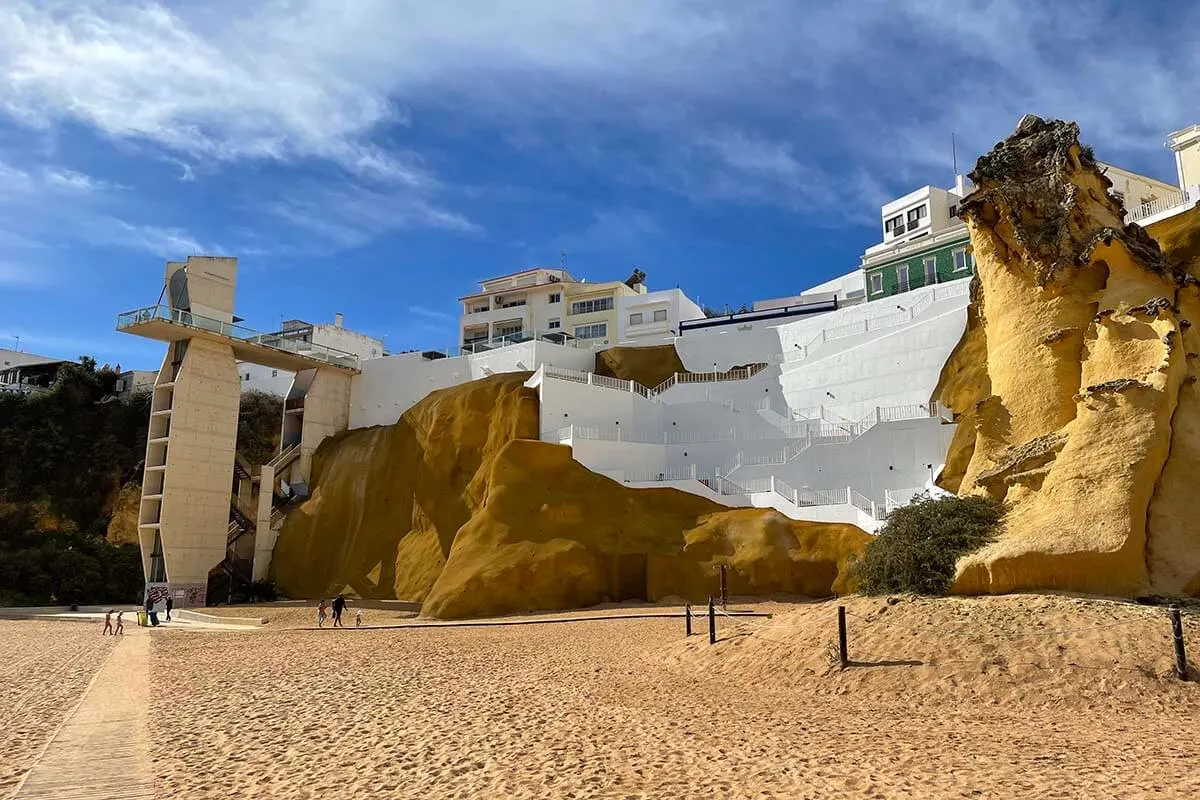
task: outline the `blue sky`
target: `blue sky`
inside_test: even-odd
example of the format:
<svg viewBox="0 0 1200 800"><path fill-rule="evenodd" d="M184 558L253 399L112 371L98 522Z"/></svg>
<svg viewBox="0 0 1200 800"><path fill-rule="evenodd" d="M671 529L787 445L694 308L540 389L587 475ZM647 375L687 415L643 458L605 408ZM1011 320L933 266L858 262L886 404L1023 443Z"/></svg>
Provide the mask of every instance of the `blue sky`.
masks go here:
<svg viewBox="0 0 1200 800"><path fill-rule="evenodd" d="M389 349L453 344L460 297L482 278L565 258L576 277L622 280L637 265L655 289L679 285L700 302L718 305L789 294L854 267L862 250L879 239L878 205L923 184L951 185L950 134L957 134L961 167L1008 133L1024 112L1077 120L1100 158L1175 183L1164 134L1200 120L1200 10L1187 4L1046 3L1039 0L809 3L798 0L528 0L507 4L474 0L296 0L157 3L0 0L0 345L71 358L85 352L126 367L157 368L162 346L112 332L117 312L156 301L164 261L207 252L240 257L238 312L251 326L271 330L283 316L323 321L342 310L350 327L386 337Z"/></svg>

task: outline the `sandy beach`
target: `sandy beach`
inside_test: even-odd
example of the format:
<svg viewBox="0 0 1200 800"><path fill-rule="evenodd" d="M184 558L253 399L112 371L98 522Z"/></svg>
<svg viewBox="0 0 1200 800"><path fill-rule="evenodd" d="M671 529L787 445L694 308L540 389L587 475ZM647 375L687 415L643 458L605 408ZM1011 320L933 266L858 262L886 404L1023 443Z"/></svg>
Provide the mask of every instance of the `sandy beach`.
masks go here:
<svg viewBox="0 0 1200 800"><path fill-rule="evenodd" d="M160 632L154 636L152 722L160 792L181 797L363 798L718 797L1188 797L1200 792L1200 751L1187 735L1200 717L1200 687L1173 679L1164 609L1040 596L903 602L849 599L852 667L843 673L830 663L829 647L836 637L835 605L768 606L779 614L770 620L720 620L721 642L710 648L705 635L684 640L681 620L646 619L512 627L318 631L293 629L313 624L309 609L258 609L272 622L256 634ZM1200 624L1190 617L1187 636L1200 648ZM391 622L383 612L367 612L375 623Z"/></svg>
<svg viewBox="0 0 1200 800"><path fill-rule="evenodd" d="M255 607L221 610L228 616L266 616L268 625L245 631L158 629L150 632L149 731L156 796L184 798L756 798L901 797L928 798L1186 798L1200 793L1200 753L1191 734L1200 718L1200 685L1174 678L1166 610L1112 602L1020 594L1003 598L922 600L847 599L851 668L841 672L836 662L836 603L735 605L773 612L772 619L718 619L719 643L709 646L705 620L696 619L696 636L685 640L682 619L648 618L518 626L313 630L311 609ZM114 644L89 623L0 622L0 643L16 656L3 662L0 702L8 758L0 775L0 797L7 797L83 692ZM413 624L412 614L368 609L369 624ZM1184 618L1189 648L1200 653L1200 614ZM670 611L626 608L578 612L584 616Z"/></svg>
<svg viewBox="0 0 1200 800"><path fill-rule="evenodd" d="M5 755L0 761L0 798L7 798L76 704L115 644L114 638L101 636L102 625L55 621L22 621L0 620L0 652L6 654L0 660L0 751Z"/></svg>

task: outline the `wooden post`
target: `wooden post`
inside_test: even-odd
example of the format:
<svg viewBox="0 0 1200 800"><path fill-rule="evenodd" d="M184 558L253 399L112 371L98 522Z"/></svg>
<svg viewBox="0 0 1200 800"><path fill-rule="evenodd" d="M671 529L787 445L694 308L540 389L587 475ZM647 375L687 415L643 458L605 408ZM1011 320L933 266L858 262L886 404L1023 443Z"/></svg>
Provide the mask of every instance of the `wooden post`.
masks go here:
<svg viewBox="0 0 1200 800"><path fill-rule="evenodd" d="M711 645L716 643L716 634L715 611L713 598L710 595L708 603L709 640Z"/></svg>
<svg viewBox="0 0 1200 800"><path fill-rule="evenodd" d="M1171 604L1168 609L1171 620L1174 643L1175 661L1176 672L1179 679L1184 681L1188 680L1186 655L1184 641L1180 608L1178 604Z"/></svg>
<svg viewBox="0 0 1200 800"><path fill-rule="evenodd" d="M844 606L838 606L838 625L840 666L843 670L847 667L849 662L848 657L846 615Z"/></svg>
<svg viewBox="0 0 1200 800"><path fill-rule="evenodd" d="M685 606L685 633L688 638L692 635L692 622L691 618L690 603Z"/></svg>
<svg viewBox="0 0 1200 800"><path fill-rule="evenodd" d="M722 608L727 608L727 564L719 564L720 576L720 591Z"/></svg>

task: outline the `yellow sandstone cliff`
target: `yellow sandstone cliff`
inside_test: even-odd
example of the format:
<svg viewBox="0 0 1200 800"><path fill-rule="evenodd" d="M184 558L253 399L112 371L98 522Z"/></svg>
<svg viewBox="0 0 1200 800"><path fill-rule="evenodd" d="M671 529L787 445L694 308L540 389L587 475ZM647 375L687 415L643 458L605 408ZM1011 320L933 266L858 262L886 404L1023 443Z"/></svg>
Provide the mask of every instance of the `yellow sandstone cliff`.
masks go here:
<svg viewBox="0 0 1200 800"><path fill-rule="evenodd" d="M960 429L948 456L943 482L963 493L988 494L1010 505L999 539L959 562L954 591L968 594L1030 589L1057 589L1127 596L1143 594L1200 594L1200 529L1195 524L1191 493L1200 469L1200 401L1195 383L1200 354L1200 287L1187 269L1196 241L1183 222L1172 234L1176 256L1169 259L1146 231L1123 223L1124 211L1088 151L1079 144L1076 124L1024 118L1014 134L980 159L971 177L978 188L959 206L970 230L977 274L967 332L944 369L938 395L959 413Z"/></svg>
<svg viewBox="0 0 1200 800"><path fill-rule="evenodd" d="M849 559L866 545L867 535L853 526L792 521L770 509L728 509L706 499L671 489L631 489L591 472L572 459L569 447L538 441L537 393L522 386L528 374L502 374L431 394L403 415L396 425L348 432L323 443L315 456L312 497L288 516L273 557L273 573L283 593L296 597L316 597L347 588L365 597L422 600L424 614L452 618L577 607L609 601L679 597L699 602L715 590L717 563L729 564L731 593L825 595L850 591Z"/></svg>

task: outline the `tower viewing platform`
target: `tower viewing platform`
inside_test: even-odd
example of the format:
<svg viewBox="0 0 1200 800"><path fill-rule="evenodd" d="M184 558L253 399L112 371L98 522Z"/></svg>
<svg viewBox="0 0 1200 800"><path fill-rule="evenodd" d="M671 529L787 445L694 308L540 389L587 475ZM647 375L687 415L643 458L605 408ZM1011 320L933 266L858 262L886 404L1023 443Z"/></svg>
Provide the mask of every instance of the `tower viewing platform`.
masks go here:
<svg viewBox="0 0 1200 800"><path fill-rule="evenodd" d="M120 331L160 341L171 342L187 339L204 339L231 347L236 359L294 372L321 367L332 367L356 373L360 370L358 356L321 345L290 338L278 333L262 333L243 326L164 305L155 305L124 312L118 315L116 328Z"/></svg>

